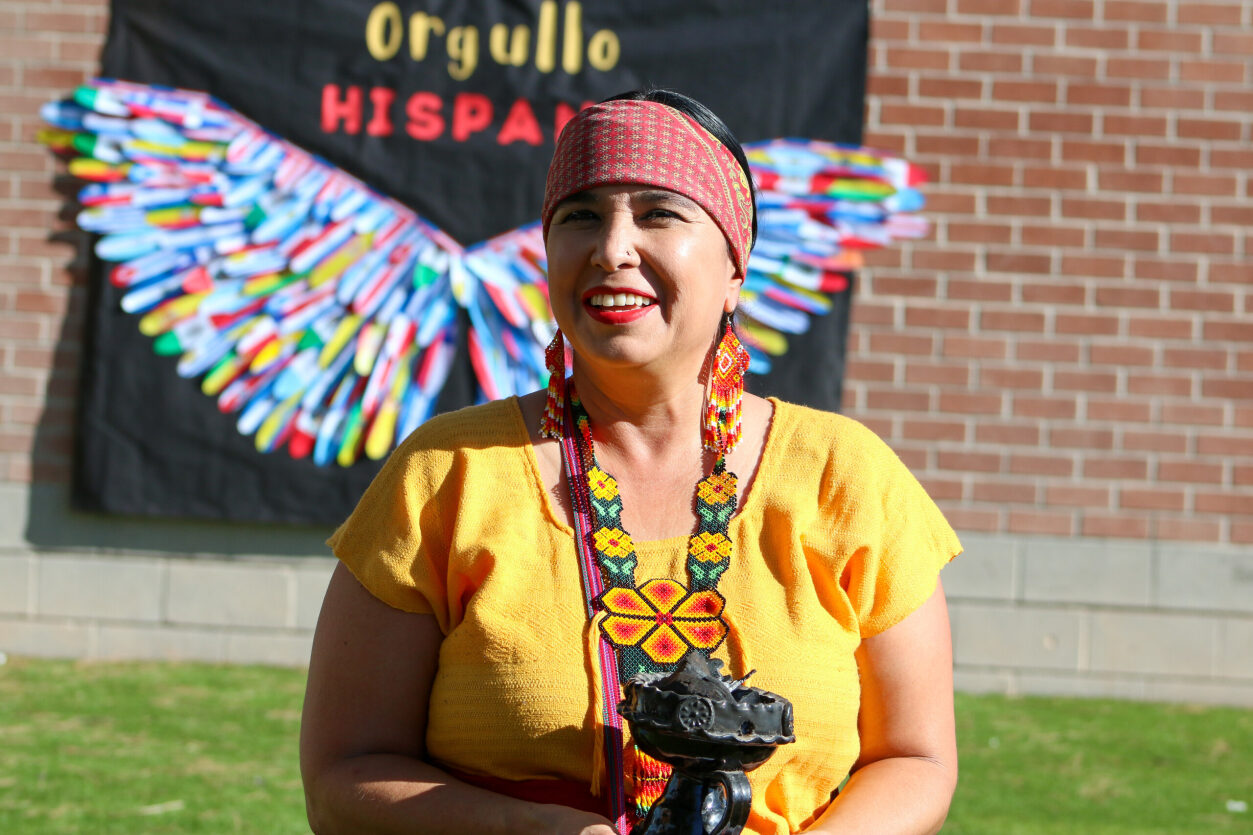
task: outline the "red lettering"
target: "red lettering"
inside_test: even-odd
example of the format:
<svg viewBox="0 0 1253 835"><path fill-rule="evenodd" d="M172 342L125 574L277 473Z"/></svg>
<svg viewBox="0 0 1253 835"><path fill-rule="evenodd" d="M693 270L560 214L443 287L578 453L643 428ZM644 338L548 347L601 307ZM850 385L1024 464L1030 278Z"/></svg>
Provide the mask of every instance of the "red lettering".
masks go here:
<svg viewBox="0 0 1253 835"><path fill-rule="evenodd" d="M519 98L509 111L497 137L498 144L506 145L516 141L522 141L534 146L540 145L542 141L541 130L528 100Z"/></svg>
<svg viewBox="0 0 1253 835"><path fill-rule="evenodd" d="M345 133L354 134L360 132L362 119L362 95L360 87L351 86L346 89L343 99L341 101L339 85L328 84L323 87L321 123L322 130L327 133L334 133L342 122Z"/></svg>
<svg viewBox="0 0 1253 835"><path fill-rule="evenodd" d="M442 134L445 128L445 121L440 114L443 104L439 96L430 92L417 92L410 97L406 106L407 121L406 131L413 139L425 141L433 140Z"/></svg>
<svg viewBox="0 0 1253 835"><path fill-rule="evenodd" d="M559 138L566 124L576 115L576 111L571 107L563 102L559 102L556 106L554 128L554 141ZM590 101L584 101L579 110L586 109L595 103Z"/></svg>
<svg viewBox="0 0 1253 835"><path fill-rule="evenodd" d="M473 93L459 93L454 100L451 134L454 140L460 142L466 141L471 134L485 129L490 125L493 114L492 104L485 95Z"/></svg>
<svg viewBox="0 0 1253 835"><path fill-rule="evenodd" d="M404 132L417 141L435 141L450 129L452 140L464 143L474 135L491 129L496 109L491 99L480 93L463 92L456 94L451 104L451 116L445 115L443 98L431 91L418 91L407 97L404 108ZM322 93L321 127L324 132L364 133L372 137L389 137L397 133L392 111L397 101L397 91L390 87L341 86L334 84L325 84ZM497 144L504 146L519 142L532 146L543 145L545 138L531 100L518 97L510 106L495 136ZM566 125L580 111L595 103L586 100L576 109L570 104L559 102L555 105L553 141L558 138Z"/></svg>
<svg viewBox="0 0 1253 835"><path fill-rule="evenodd" d="M390 115L390 109L395 99L395 91L389 88L381 87L373 87L370 91L370 99L372 107L372 117L365 127L367 135L383 137L391 136L394 130Z"/></svg>

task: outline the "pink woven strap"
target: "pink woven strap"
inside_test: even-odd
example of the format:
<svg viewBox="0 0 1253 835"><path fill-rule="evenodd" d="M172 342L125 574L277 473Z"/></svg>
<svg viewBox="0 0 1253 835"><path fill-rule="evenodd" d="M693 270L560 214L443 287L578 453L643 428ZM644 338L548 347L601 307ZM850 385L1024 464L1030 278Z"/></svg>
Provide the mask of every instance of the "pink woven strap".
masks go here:
<svg viewBox="0 0 1253 835"><path fill-rule="evenodd" d="M630 832L625 780L623 721L616 709L621 696L617 660L614 650L597 630L596 642L601 674L602 716L609 813L620 834L625 835ZM580 450L569 401L569 387L564 412L564 433L560 444L570 491L574 521L576 551L578 555L586 608L589 618L595 615L594 601L603 590L603 584L591 542L592 520L585 459Z"/></svg>

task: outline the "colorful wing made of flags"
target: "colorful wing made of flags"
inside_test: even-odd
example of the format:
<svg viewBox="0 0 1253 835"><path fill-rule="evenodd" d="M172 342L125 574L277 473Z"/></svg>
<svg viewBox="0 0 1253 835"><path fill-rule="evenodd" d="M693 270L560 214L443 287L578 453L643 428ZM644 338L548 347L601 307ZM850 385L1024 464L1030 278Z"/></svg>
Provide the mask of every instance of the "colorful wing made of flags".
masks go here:
<svg viewBox="0 0 1253 835"><path fill-rule="evenodd" d="M99 236L94 251L111 266L108 278L158 354L177 356L177 374L194 379L262 453L284 448L291 455L349 467L362 456L379 460L432 413L458 346L459 309L470 326L466 341L482 400L520 394L546 385L543 350L552 334L542 233L536 222L466 248L417 213L327 162L270 132L204 93L101 79L79 88L69 99L44 105L41 141L68 159L69 174L86 182L79 194L78 226ZM745 283L741 321L756 373L787 350L787 339L832 308L831 294L843 291L863 249L925 235L917 166L864 149L790 138L745 146L759 190L759 234Z"/></svg>

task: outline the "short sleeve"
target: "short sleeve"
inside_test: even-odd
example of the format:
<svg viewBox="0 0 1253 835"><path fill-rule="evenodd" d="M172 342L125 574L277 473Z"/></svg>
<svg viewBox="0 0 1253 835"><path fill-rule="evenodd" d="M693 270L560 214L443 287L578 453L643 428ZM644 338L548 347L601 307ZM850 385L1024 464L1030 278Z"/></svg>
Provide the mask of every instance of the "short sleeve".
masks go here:
<svg viewBox="0 0 1253 835"><path fill-rule="evenodd" d="M833 451L824 491L839 537L850 551L840 579L857 616L861 638L871 637L898 623L923 604L935 590L939 571L962 550L958 537L930 496L891 448L866 427L844 418Z"/></svg>
<svg viewBox="0 0 1253 835"><path fill-rule="evenodd" d="M448 631L447 578L447 549L441 510L441 493L447 492L453 452L430 447L430 433L418 430L394 452L363 495L352 514L327 541L334 554L375 597L401 611L434 614L443 630Z"/></svg>

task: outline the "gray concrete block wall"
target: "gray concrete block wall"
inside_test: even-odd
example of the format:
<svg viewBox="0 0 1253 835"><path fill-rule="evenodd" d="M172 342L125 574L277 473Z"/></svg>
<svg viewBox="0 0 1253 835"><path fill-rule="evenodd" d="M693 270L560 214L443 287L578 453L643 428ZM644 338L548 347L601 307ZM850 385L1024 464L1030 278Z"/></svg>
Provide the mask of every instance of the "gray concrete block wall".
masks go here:
<svg viewBox="0 0 1253 835"><path fill-rule="evenodd" d="M1084 627L1082 613L1072 610L1032 607L1015 607L997 603L959 603L955 601L950 610L955 658L961 661L976 660L983 666L1012 667L1041 670L1076 669L1081 665L1084 646Z"/></svg>
<svg viewBox="0 0 1253 835"><path fill-rule="evenodd" d="M162 619L163 590L168 573L167 564L163 561L141 558L53 555L39 558L35 572L35 597L33 611L43 616L71 618L81 620L120 620L155 623Z"/></svg>
<svg viewBox="0 0 1253 835"><path fill-rule="evenodd" d="M249 627L256 629L276 629L295 626L295 585L294 566L267 562L224 562L204 560L180 560L168 564L167 600L166 615L176 622L206 626Z"/></svg>
<svg viewBox="0 0 1253 835"><path fill-rule="evenodd" d="M953 628L956 681L959 689L981 692L1029 693L1218 703L1253 706L1253 548L1154 542L1133 543L1063 538L966 534L962 538L967 550L942 572Z"/></svg>
<svg viewBox="0 0 1253 835"><path fill-rule="evenodd" d="M17 554L0 552L0 651L13 654L103 660L126 659L178 660L294 666L307 664L314 624L335 561L329 557L280 557L228 558L47 553Z"/></svg>
<svg viewBox="0 0 1253 835"><path fill-rule="evenodd" d="M31 610L34 597L34 588L36 565L36 557L25 555L13 555L5 558L0 551L0 615L11 614L28 614Z"/></svg>
<svg viewBox="0 0 1253 835"><path fill-rule="evenodd" d="M0 651L13 654L88 659L153 659L302 666L308 662L312 633L334 562L323 543L336 520L330 520L325 530L116 517L74 512L64 486L0 484Z"/></svg>

